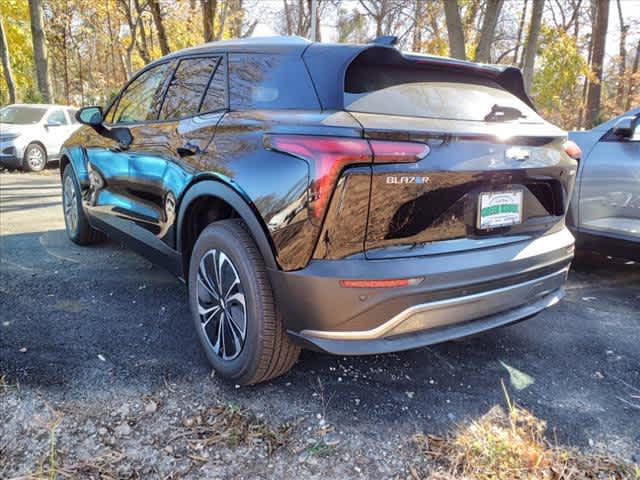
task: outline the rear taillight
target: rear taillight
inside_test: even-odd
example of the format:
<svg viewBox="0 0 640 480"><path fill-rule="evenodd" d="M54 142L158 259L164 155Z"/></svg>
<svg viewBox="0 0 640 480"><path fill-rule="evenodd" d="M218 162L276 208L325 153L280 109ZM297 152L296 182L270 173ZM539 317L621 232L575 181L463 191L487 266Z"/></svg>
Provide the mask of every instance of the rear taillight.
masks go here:
<svg viewBox="0 0 640 480"><path fill-rule="evenodd" d="M427 156L430 150L428 145L421 143L371 140L370 143L373 153L374 163L409 163L418 161Z"/></svg>
<svg viewBox="0 0 640 480"><path fill-rule="evenodd" d="M582 157L582 152L579 146L574 142L570 140L567 140L563 145L564 150L567 155L572 158L578 160Z"/></svg>
<svg viewBox="0 0 640 480"><path fill-rule="evenodd" d="M312 171L312 177L310 183L310 211L312 219L315 224L321 222L335 185L343 169L347 166L376 163L416 162L428 154L429 150L428 145L412 142L403 142L368 140L360 138L334 137L280 134L269 134L264 136L264 142L265 148L278 151L299 157L310 162Z"/></svg>

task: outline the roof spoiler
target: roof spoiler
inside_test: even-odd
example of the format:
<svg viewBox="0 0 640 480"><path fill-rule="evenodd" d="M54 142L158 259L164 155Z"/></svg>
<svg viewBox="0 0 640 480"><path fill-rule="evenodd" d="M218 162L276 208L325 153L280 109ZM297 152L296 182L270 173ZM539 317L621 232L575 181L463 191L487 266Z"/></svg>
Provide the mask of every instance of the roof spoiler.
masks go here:
<svg viewBox="0 0 640 480"><path fill-rule="evenodd" d="M369 42L369 43L383 46L395 46L398 42L398 37L389 35L387 36L381 36L376 38Z"/></svg>

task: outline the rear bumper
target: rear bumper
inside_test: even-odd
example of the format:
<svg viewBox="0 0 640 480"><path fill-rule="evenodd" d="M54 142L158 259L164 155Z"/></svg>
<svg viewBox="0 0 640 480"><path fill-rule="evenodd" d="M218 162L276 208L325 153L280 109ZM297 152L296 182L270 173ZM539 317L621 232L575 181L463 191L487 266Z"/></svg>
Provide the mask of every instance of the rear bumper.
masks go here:
<svg viewBox="0 0 640 480"><path fill-rule="evenodd" d="M306 346L337 354L366 354L405 350L473 334L525 319L558 302L564 294L563 288L573 253L573 238L567 229L535 239L497 247L460 253L378 261L366 260L314 261L305 269L293 272L271 272L271 280L289 333ZM423 277L418 285L394 288L344 288L338 282L342 279L386 279Z"/></svg>

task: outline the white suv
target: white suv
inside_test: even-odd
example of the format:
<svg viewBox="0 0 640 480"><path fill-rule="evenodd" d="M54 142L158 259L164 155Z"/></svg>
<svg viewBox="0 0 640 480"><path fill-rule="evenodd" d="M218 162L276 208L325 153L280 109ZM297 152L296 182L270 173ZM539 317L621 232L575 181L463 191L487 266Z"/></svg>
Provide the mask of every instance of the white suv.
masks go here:
<svg viewBox="0 0 640 480"><path fill-rule="evenodd" d="M58 159L60 155L62 144L74 131L80 127L75 118L75 109L66 106L43 104L14 104L0 109L0 165L10 168L21 168L26 170L37 171L44 169L48 161Z"/></svg>

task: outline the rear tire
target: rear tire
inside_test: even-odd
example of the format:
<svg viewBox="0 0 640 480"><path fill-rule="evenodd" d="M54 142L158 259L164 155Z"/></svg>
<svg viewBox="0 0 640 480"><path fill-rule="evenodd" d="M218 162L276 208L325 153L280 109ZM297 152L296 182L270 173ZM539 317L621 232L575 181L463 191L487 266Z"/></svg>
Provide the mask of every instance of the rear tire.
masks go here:
<svg viewBox="0 0 640 480"><path fill-rule="evenodd" d="M47 153L43 146L33 142L26 147L23 157L23 167L26 171L37 172L44 170L47 164Z"/></svg>
<svg viewBox="0 0 640 480"><path fill-rule="evenodd" d="M104 240L104 234L91 226L82 206L81 201L80 186L72 167L69 163L65 168L62 179L62 187L63 211L65 222L66 231L70 240L79 245L88 245L98 243Z"/></svg>
<svg viewBox="0 0 640 480"><path fill-rule="evenodd" d="M258 383L285 374L297 361L300 350L288 337L277 309L263 258L243 221L231 219L212 223L202 231L196 242L191 255L189 274L189 298L191 311L198 336L208 358L215 371L223 377L242 385Z"/></svg>

